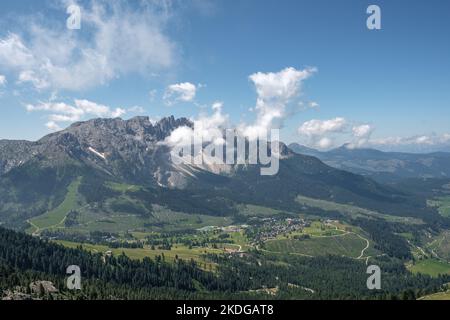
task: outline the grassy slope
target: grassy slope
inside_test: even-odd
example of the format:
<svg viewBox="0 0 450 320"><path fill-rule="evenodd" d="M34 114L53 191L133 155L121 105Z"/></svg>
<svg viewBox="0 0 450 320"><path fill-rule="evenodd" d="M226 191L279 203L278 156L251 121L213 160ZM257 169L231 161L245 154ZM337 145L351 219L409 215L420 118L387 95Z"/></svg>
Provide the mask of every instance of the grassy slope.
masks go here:
<svg viewBox="0 0 450 320"><path fill-rule="evenodd" d="M213 268L214 269L216 265L205 260L202 256L207 253L214 253L219 254L224 252L224 249L201 248L194 248L190 249L181 245L174 245L172 250L163 250L157 249L153 250L147 247L134 249L128 248L121 248L113 249L103 245L82 244L74 242L58 240L56 242L70 248L75 248L82 245L84 249L97 253L104 253L111 250L114 255L119 255L123 253L132 259L142 259L146 257L152 258L163 255L168 263L175 260L176 256L180 259L188 261L192 259L198 262L205 269Z"/></svg>
<svg viewBox="0 0 450 320"><path fill-rule="evenodd" d="M106 213L102 211L94 211L89 208L81 209L79 218L80 226L73 227L71 230L83 233L93 231L116 232L122 232L127 230L135 232L140 232L144 233L170 231L188 229L198 229L207 226L226 226L232 223L232 217L217 217L194 214L190 214L172 211L166 208L160 206L154 205L152 214L148 217L144 217L134 214L130 214L123 212Z"/></svg>
<svg viewBox="0 0 450 320"><path fill-rule="evenodd" d="M248 216L256 216L260 217L269 216L274 216L279 214L283 212L282 211L274 209L267 207L248 204L249 205L240 205L239 208L239 213Z"/></svg>
<svg viewBox="0 0 450 320"><path fill-rule="evenodd" d="M280 240L270 240L266 242L266 249L270 251L286 253L292 253L312 256L333 254L336 255L341 255L355 258L359 256L362 249L366 246L366 242L354 234L346 234L346 235L330 237L316 237L305 240L284 239Z"/></svg>
<svg viewBox="0 0 450 320"><path fill-rule="evenodd" d="M438 210L441 215L445 217L450 217L450 196L446 196L444 197L440 197L434 200L430 201L429 202L430 205L438 207Z"/></svg>
<svg viewBox="0 0 450 320"><path fill-rule="evenodd" d="M419 273L431 275L431 276L436 277L440 274L450 274L450 264L434 259L424 259L426 260L421 260L416 262L414 265L410 265L408 268L411 272L415 273Z"/></svg>
<svg viewBox="0 0 450 320"><path fill-rule="evenodd" d="M310 198L302 196L298 196L295 200L303 205L318 208L327 211L337 211L345 215L349 216L353 218L362 217L372 217L381 218L391 222L395 222L412 223L417 224L422 223L419 219L407 217L401 217L388 215L362 208L353 205L347 204L341 204L329 201Z"/></svg>
<svg viewBox="0 0 450 320"><path fill-rule="evenodd" d="M76 209L78 206L77 202L78 188L81 182L81 178L79 178L72 182L68 188L66 196L63 202L57 207L51 210L40 216L34 218L30 220L33 226L37 226L40 230L49 228L57 226L62 224L67 214L72 210Z"/></svg>

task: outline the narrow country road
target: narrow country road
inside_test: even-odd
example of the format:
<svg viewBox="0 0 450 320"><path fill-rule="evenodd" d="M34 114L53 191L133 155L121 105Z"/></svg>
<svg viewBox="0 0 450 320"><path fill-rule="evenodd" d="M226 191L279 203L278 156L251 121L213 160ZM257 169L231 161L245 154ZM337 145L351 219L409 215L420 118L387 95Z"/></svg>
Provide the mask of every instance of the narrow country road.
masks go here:
<svg viewBox="0 0 450 320"><path fill-rule="evenodd" d="M365 238L358 234L356 234L358 237L366 241L366 243L367 243L365 248L363 248L360 255L357 259L362 259L366 250L369 248L370 244L369 240Z"/></svg>

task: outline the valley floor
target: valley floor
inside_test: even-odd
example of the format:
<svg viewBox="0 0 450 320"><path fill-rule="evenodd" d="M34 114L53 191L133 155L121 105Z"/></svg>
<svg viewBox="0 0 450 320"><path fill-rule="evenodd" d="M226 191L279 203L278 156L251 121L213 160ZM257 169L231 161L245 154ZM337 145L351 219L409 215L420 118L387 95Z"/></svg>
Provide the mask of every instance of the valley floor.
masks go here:
<svg viewBox="0 0 450 320"><path fill-rule="evenodd" d="M290 257L299 258L343 257L367 266L373 263L401 262L413 275L428 275L436 279L443 275L450 275L450 231L429 232L427 228L422 228L424 222L416 218L391 216L355 206L299 196L296 201L305 207L305 212L297 213L287 212L262 206L241 204L239 208L239 218L207 215L178 212L157 205L147 208L132 195L142 189L138 186L114 183L107 184L118 195L97 206L87 205L79 191L81 180L77 179L69 185L66 196L60 204L44 214L28 220L29 227L27 232L35 237L42 237L69 248L82 248L96 254L118 257L123 254L132 259L141 261L145 258L158 259L174 264L178 261L195 261L201 270L215 272L223 265L222 257L237 258L251 257L253 252L266 259L276 258L274 263L287 266ZM440 212L445 216L448 204L447 198L439 198L429 204L439 207ZM278 295L278 289L267 284L267 288L261 288L252 291ZM448 292L423 296L423 299L448 299ZM316 292L318 288L308 287L310 294ZM290 288L303 288L301 284ZM263 261L257 260L257 264L264 265Z"/></svg>

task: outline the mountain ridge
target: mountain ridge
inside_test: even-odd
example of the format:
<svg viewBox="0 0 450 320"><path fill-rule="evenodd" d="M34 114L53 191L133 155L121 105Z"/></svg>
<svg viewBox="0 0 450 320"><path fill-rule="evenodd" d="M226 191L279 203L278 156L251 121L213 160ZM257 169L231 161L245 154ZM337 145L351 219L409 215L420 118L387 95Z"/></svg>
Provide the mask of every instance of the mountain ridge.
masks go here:
<svg viewBox="0 0 450 320"><path fill-rule="evenodd" d="M247 204L261 205L288 211L302 211L302 206L295 201L299 195L347 204L352 204L393 215L423 217L434 219L438 217L434 210L426 207L426 201L376 182L366 177L331 167L315 157L297 154L283 145L279 173L274 176L261 176L259 165L237 165L227 171L184 165L175 165L170 161L170 147L160 143L177 127L194 125L186 118L176 119L172 116L153 124L147 117L137 117L129 120L115 119L96 119L75 123L66 129L46 136L35 142L18 142L4 141L0 142L0 189L0 221L15 225L23 225L25 220L51 210L62 202L70 183L81 178L80 193L85 204L102 209L105 201L118 195L107 187L109 182L141 186L142 190L131 195L150 214L152 204L164 205L176 211L220 215L236 215L236 205Z"/></svg>

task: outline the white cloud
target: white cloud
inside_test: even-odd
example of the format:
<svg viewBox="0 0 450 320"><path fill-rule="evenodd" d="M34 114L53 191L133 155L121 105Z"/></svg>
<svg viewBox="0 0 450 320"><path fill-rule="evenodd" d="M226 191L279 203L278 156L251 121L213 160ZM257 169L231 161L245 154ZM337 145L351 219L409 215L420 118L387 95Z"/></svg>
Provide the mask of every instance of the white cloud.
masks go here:
<svg viewBox="0 0 450 320"><path fill-rule="evenodd" d="M0 40L0 63L4 66L12 68L28 68L32 67L34 61L34 57L30 50L23 44L21 38L16 34L9 34L8 36Z"/></svg>
<svg viewBox="0 0 450 320"><path fill-rule="evenodd" d="M2 86L6 85L7 81L5 76L0 74L0 86Z"/></svg>
<svg viewBox="0 0 450 320"><path fill-rule="evenodd" d="M258 95L257 104L254 109L257 113L256 121L252 125L242 124L237 128L238 133L247 138L254 139L266 135L270 129L274 128L276 119L282 121L286 114L286 106L293 98L300 94L301 85L303 81L311 76L316 70L311 68L303 70L297 70L293 68L287 68L276 73L255 73L248 78L254 83ZM174 131L171 136L166 139L165 143L172 146L189 145L193 138L201 138L203 141L220 143L221 141L224 129L230 128L229 120L229 116L222 112L224 102L218 101L211 105L214 114L208 115L203 115L193 120L195 131L188 127L179 128ZM179 100L193 100L195 97L195 89L199 89L200 85L196 87L189 83L170 85L165 96L170 98L172 102L174 97Z"/></svg>
<svg viewBox="0 0 450 320"><path fill-rule="evenodd" d="M52 114L48 117L51 122L72 122L79 121L81 117L77 115L72 115L56 114Z"/></svg>
<svg viewBox="0 0 450 320"><path fill-rule="evenodd" d="M242 130L245 136L251 139L264 135L271 129L277 127L281 124L275 121L281 122L286 116L286 107L289 102L300 93L302 82L308 78L317 71L315 68L308 68L301 71L291 67L276 73L265 73L259 72L251 75L249 78L255 86L258 96L256 106L254 109L257 113L257 118L254 124L249 126L243 125Z"/></svg>
<svg viewBox="0 0 450 320"><path fill-rule="evenodd" d="M47 80L36 75L34 71L32 70L27 70L20 72L18 79L18 83L26 83L28 82L32 84L38 90L47 88L51 85L50 84Z"/></svg>
<svg viewBox="0 0 450 320"><path fill-rule="evenodd" d="M353 127L352 130L352 140L349 144L348 147L353 148L358 148L366 146L370 141L371 136L374 130L374 129L371 125L367 124L361 124L363 125L358 125Z"/></svg>
<svg viewBox="0 0 450 320"><path fill-rule="evenodd" d="M126 114L127 111L124 109L120 108L116 108L111 114L111 117L114 118L118 118Z"/></svg>
<svg viewBox="0 0 450 320"><path fill-rule="evenodd" d="M223 114L222 113L222 102L217 102L212 105L213 114L209 115L202 115L196 119L192 119L193 124L193 128L186 126L180 127L174 130L169 137L165 139L165 141L161 143L173 148L190 148L194 144L194 154L192 154L194 161L189 163L196 163L204 169L211 170L215 172L219 172L227 169L222 167L217 167L218 159L222 160L218 154L212 155L201 148L205 146L204 143L211 143L208 148L211 146L220 148L224 146L226 143L223 137L224 131L228 126L228 116ZM172 162L177 163L178 155L172 153ZM187 159L179 159L183 162ZM184 156L188 156L188 154L184 154Z"/></svg>
<svg viewBox="0 0 450 320"><path fill-rule="evenodd" d="M450 134L446 133L441 135L434 134L428 135L419 135L408 137L396 137L372 138L375 128L370 124L356 124L341 117L328 120L311 120L304 123L297 130L301 137L301 142L309 146L321 149L327 149L345 144L349 148L370 148L393 149L397 147L404 147L404 150L414 150L427 149L434 150L430 147L443 146L448 146L450 143Z"/></svg>
<svg viewBox="0 0 450 320"><path fill-rule="evenodd" d="M122 116L126 112L125 110L120 108L116 108L115 110L111 110L110 107L92 102L87 100L75 100L75 104L77 108L83 112L83 114L92 115L100 117L113 117L113 118Z"/></svg>
<svg viewBox="0 0 450 320"><path fill-rule="evenodd" d="M173 84L167 87L163 98L167 105L171 105L177 102L192 102L195 98L197 91L197 86L189 82L185 82L183 83Z"/></svg>
<svg viewBox="0 0 450 320"><path fill-rule="evenodd" d="M40 103L36 105L32 105L30 104L26 106L27 111L31 112L38 111L56 112L60 114L81 116L83 112L80 110L72 106L65 103L60 102L60 103L47 102L45 103Z"/></svg>
<svg viewBox="0 0 450 320"><path fill-rule="evenodd" d="M323 149L327 149L333 146L333 142L330 138L326 137L322 137L324 138L320 138L316 144L319 148Z"/></svg>
<svg viewBox="0 0 450 320"><path fill-rule="evenodd" d="M276 73L265 73L259 72L251 75L249 78L255 85L258 96L258 98L266 102L273 99L279 101L277 100L287 101L298 93L300 82L310 77L317 69L296 70L293 66Z"/></svg>
<svg viewBox="0 0 450 320"><path fill-rule="evenodd" d="M86 100L80 100L76 99L73 105L62 102L42 102L36 105L29 104L25 106L28 112L40 112L38 111L49 113L48 119L49 121L46 125L49 129L54 130L59 127L58 123L65 122L72 122L79 121L87 117L108 117L113 118L120 117L127 113L127 110L120 108L112 109L107 106Z"/></svg>
<svg viewBox="0 0 450 320"><path fill-rule="evenodd" d="M126 112L141 114L145 113L145 109L143 107L139 106L134 106L132 107L127 109Z"/></svg>
<svg viewBox="0 0 450 320"><path fill-rule="evenodd" d="M326 120L311 120L304 123L298 128L298 133L302 136L306 137L309 145L322 149L326 149L337 146L336 143L347 143L349 148L359 148L367 145L374 130L374 128L369 124L365 124L353 125L343 117L335 117L337 118Z"/></svg>
<svg viewBox="0 0 450 320"><path fill-rule="evenodd" d="M309 107L309 108L316 109L318 109L320 107L319 103L313 101L308 103Z"/></svg>
<svg viewBox="0 0 450 320"><path fill-rule="evenodd" d="M352 131L354 136L359 138L363 138L369 136L373 129L370 125L366 124L363 124L365 125L355 126L352 129Z"/></svg>
<svg viewBox="0 0 450 320"><path fill-rule="evenodd" d="M298 104L298 108L300 111L313 110L319 110L320 108L320 104L314 101L304 102L306 101L300 101Z"/></svg>
<svg viewBox="0 0 450 320"><path fill-rule="evenodd" d="M17 73L18 83L22 84L29 83L39 90L48 89L66 89L76 91L101 85L128 73L137 73L148 74L156 70L172 66L175 59L175 45L163 31L167 16L158 14L153 6L147 3L140 5L135 10L124 1L107 2L103 1L93 1L91 7L82 8L82 32L69 32L64 28L51 28L44 24L32 21L27 29L22 31L25 36L21 36L17 33L11 33L0 39L0 66L7 68Z"/></svg>
<svg viewBox="0 0 450 320"><path fill-rule="evenodd" d="M347 123L346 118L338 117L333 119L327 120L318 120L314 119L306 122L301 125L298 130L299 134L308 136L309 137L316 137L321 136L325 134L331 133L342 132L346 129Z"/></svg>
<svg viewBox="0 0 450 320"><path fill-rule="evenodd" d="M197 139L197 141L210 142L219 141L223 136L223 130L228 127L229 116L222 113L223 102L215 102L212 106L213 114L209 115L205 114L201 115L196 119L193 119L194 128L186 127L180 127L174 130L164 143L170 146L189 146L194 140L192 139Z"/></svg>
<svg viewBox="0 0 450 320"><path fill-rule="evenodd" d="M215 111L219 111L217 110L221 111L223 107L223 102L221 101L217 101L213 103L212 108Z"/></svg>
<svg viewBox="0 0 450 320"><path fill-rule="evenodd" d="M348 129L348 124L346 118L338 117L333 119L327 120L318 120L316 119L308 121L304 123L298 128L298 132L301 136L305 136L307 139L309 144L315 147L322 149L326 149L334 146L334 142L333 135L338 134L345 133Z"/></svg>
<svg viewBox="0 0 450 320"><path fill-rule="evenodd" d="M46 127L51 131L60 131L61 129L61 127L53 121L50 121L46 123Z"/></svg>
<svg viewBox="0 0 450 320"><path fill-rule="evenodd" d="M442 145L450 143L450 134L446 133L441 135L434 134L428 135L419 135L407 137L389 137L374 139L371 140L367 143L373 146L390 146L388 147L397 146L431 146Z"/></svg>

